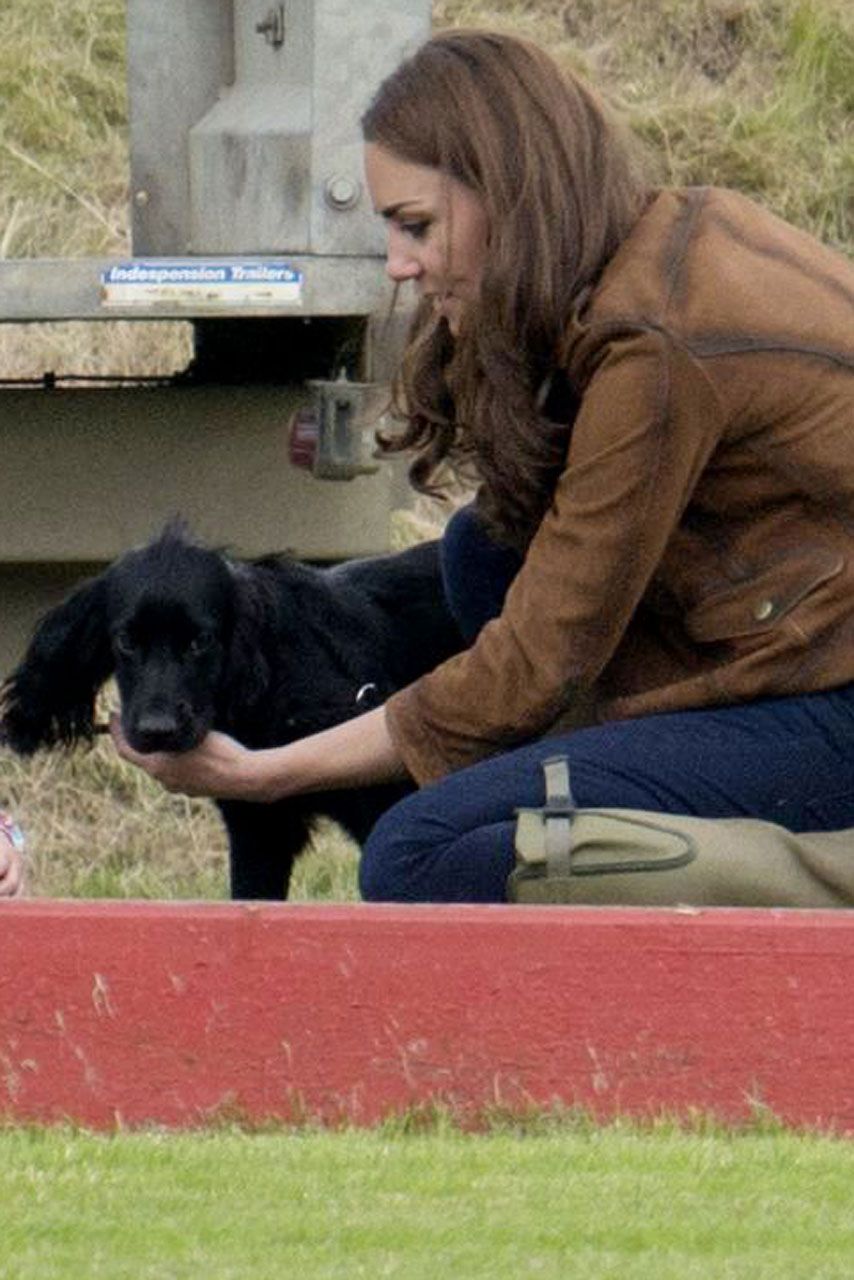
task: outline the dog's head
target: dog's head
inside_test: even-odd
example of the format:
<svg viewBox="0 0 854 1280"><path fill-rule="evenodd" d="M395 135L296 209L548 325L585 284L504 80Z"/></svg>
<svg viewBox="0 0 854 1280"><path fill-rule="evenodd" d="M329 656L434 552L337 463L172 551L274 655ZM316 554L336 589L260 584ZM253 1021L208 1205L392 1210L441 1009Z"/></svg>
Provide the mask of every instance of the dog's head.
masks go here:
<svg viewBox="0 0 854 1280"><path fill-rule="evenodd" d="M105 582L106 612L114 670L121 701L122 726L129 743L140 752L164 751L181 752L196 746L213 725L234 625L235 593L232 568L220 553L193 544L179 529L168 529L156 542L123 558L110 569Z"/></svg>
<svg viewBox="0 0 854 1280"><path fill-rule="evenodd" d="M82 585L62 604L44 616L20 665L3 686L0 737L15 751L27 755L41 747L72 745L93 735L95 697L105 681L115 673L121 697L123 727L130 744L140 751L185 751L196 745L212 725L234 627L236 571L220 553L195 545L179 526L172 524L155 541L120 558L101 575Z"/></svg>

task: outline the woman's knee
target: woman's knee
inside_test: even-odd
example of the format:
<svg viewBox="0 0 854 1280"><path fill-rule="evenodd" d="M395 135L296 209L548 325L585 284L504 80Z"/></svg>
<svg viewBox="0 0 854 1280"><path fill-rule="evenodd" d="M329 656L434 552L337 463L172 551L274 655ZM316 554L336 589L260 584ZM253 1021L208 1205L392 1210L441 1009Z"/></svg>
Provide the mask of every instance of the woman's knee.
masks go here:
<svg viewBox="0 0 854 1280"><path fill-rule="evenodd" d="M394 810L379 820L363 846L359 868L359 890L364 901L383 902L418 900L414 891L412 857L407 858L403 855L395 806Z"/></svg>
<svg viewBox="0 0 854 1280"><path fill-rule="evenodd" d="M501 902L506 901L506 882L514 862L513 844L514 818L481 823L464 830L450 830L441 822L412 823L399 822L397 813L393 810L374 829L364 847L360 868L360 891L365 901L422 903Z"/></svg>
<svg viewBox="0 0 854 1280"><path fill-rule="evenodd" d="M374 838L376 831L376 827L362 847L358 872L359 891L363 900L376 902L391 900L389 896L390 879L387 873L386 861L379 851L377 843Z"/></svg>
<svg viewBox="0 0 854 1280"><path fill-rule="evenodd" d="M500 613L507 590L522 562L517 552L494 542L473 504L458 510L449 520L442 537L440 557L443 585L447 601L464 637L471 642L486 622Z"/></svg>
<svg viewBox="0 0 854 1280"><path fill-rule="evenodd" d="M493 545L474 504L470 503L457 509L446 522L441 539L441 551L443 558L452 563L458 556L467 556L471 553Z"/></svg>

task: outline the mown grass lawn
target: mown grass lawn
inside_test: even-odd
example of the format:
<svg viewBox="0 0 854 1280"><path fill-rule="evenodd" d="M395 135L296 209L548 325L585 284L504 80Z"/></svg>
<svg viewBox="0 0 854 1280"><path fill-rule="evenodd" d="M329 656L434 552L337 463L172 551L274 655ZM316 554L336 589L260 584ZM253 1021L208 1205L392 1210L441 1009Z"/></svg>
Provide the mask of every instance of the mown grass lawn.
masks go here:
<svg viewBox="0 0 854 1280"><path fill-rule="evenodd" d="M0 1276L5 1280L184 1280L264 1280L268 1277L549 1277L626 1280L850 1280L854 1265L854 1144L781 1132L686 1132L671 1128L644 1131L618 1126L560 1126L552 1132L464 1134L449 1128L423 1134L381 1131L98 1135L62 1130L0 1130Z"/></svg>

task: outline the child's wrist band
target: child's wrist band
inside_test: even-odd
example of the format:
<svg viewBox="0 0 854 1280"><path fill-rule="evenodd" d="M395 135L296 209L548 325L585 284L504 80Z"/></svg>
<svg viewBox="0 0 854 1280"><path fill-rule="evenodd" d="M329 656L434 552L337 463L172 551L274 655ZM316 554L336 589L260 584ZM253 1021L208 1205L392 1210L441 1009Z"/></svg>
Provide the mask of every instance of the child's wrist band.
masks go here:
<svg viewBox="0 0 854 1280"><path fill-rule="evenodd" d="M0 810L0 838L5 838L18 853L24 854L26 844L24 835L18 823L5 811Z"/></svg>

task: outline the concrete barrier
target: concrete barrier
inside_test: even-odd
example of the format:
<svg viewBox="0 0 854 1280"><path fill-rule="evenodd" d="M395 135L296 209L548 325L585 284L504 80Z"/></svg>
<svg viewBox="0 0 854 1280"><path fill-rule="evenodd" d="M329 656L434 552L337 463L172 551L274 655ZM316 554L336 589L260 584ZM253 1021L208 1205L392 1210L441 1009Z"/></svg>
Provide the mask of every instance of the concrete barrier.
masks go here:
<svg viewBox="0 0 854 1280"><path fill-rule="evenodd" d="M722 910L683 911L545 907L432 907L27 901L0 905L0 1115L18 1122L67 1120L103 1129L150 1124L183 1127L234 1119L369 1123L419 1105L441 1104L472 1123L487 1114L554 1105L582 1107L600 1117L708 1114L738 1124L766 1107L788 1125L854 1132L854 912Z"/></svg>

